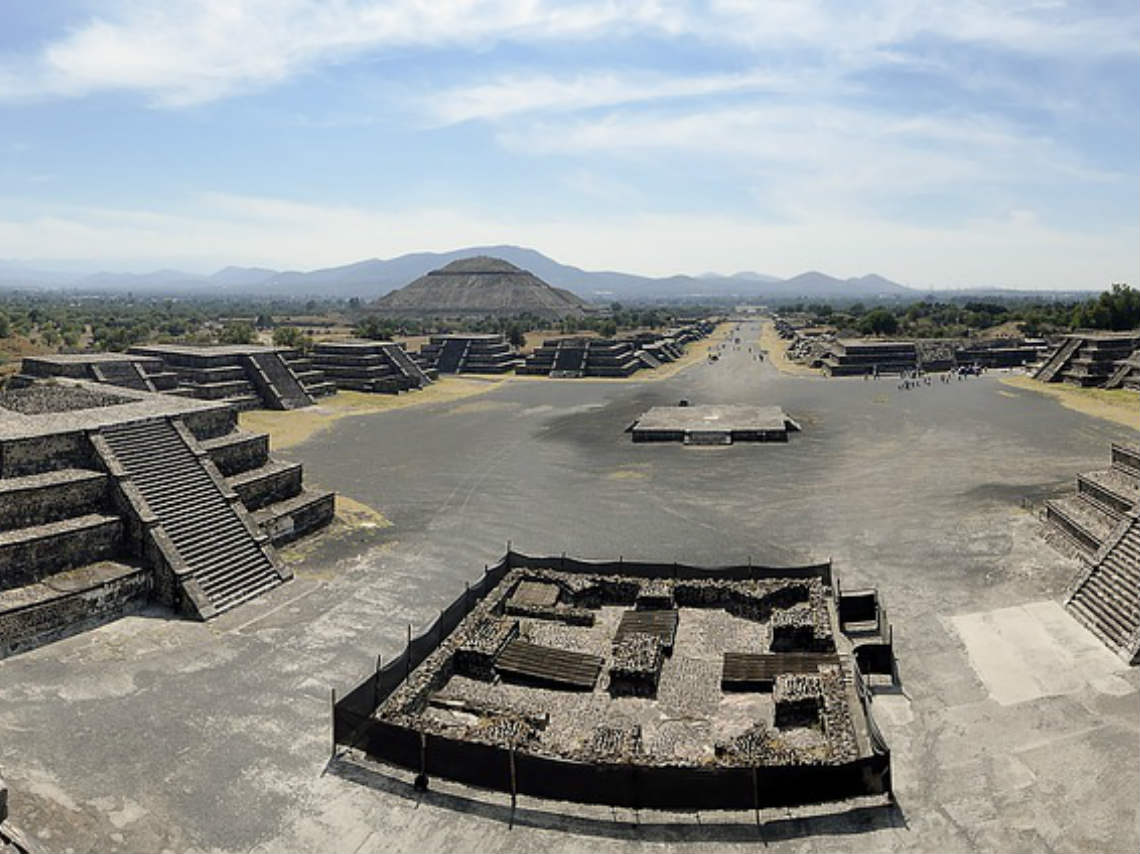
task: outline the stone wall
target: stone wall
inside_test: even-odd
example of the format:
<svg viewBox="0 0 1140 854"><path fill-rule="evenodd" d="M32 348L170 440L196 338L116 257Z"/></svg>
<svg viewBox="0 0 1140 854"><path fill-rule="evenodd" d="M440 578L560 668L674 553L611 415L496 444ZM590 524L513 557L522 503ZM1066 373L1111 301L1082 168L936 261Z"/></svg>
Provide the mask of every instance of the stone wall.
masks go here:
<svg viewBox="0 0 1140 854"><path fill-rule="evenodd" d="M0 489L0 530L11 529L43 524L69 517L100 510L107 504L107 476L92 471L89 476L62 481L52 481L50 476L32 476L32 480L21 482L17 488Z"/></svg>
<svg viewBox="0 0 1140 854"><path fill-rule="evenodd" d="M136 572L84 589L60 594L54 598L0 614L0 658L91 628L143 606L151 591L151 572L141 568Z"/></svg>
<svg viewBox="0 0 1140 854"><path fill-rule="evenodd" d="M9 589L33 583L53 572L113 557L119 552L124 527L118 518L108 518L96 524L79 526L74 520L51 523L37 536L8 543L0 542L0 589Z"/></svg>
<svg viewBox="0 0 1140 854"><path fill-rule="evenodd" d="M12 477L33 474L69 467L90 468L92 459L90 447L85 434L79 431L6 440L0 443L0 477Z"/></svg>

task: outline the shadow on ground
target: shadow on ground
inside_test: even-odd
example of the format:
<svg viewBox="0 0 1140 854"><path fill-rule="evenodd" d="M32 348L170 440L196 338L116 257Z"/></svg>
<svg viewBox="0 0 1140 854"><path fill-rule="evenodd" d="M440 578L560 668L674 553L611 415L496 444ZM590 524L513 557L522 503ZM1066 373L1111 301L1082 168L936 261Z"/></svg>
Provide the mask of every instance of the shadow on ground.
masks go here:
<svg viewBox="0 0 1140 854"><path fill-rule="evenodd" d="M377 767L363 764L342 753L329 760L324 772L352 783L420 804L476 816L506 825L558 831L577 835L643 842L721 842L726 843L773 842L820 835L838 836L908 826L899 804L885 798L869 804L864 800L857 805L835 804L835 811L822 815L794 816L789 810L780 810L783 816L767 818L774 810L763 810L756 820L702 822L700 812L684 813L693 817L690 821L640 821L636 811L632 822L615 818L609 820L565 813L566 804L558 804L559 811L494 803L459 794L429 790L420 792L413 785ZM829 805L820 805L815 809L825 809ZM669 815L655 811L653 815Z"/></svg>

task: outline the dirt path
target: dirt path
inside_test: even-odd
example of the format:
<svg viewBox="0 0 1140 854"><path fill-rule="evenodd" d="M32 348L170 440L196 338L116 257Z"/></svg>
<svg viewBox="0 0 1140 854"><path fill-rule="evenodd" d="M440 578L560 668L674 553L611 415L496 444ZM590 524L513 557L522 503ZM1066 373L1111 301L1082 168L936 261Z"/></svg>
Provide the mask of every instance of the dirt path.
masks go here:
<svg viewBox="0 0 1140 854"><path fill-rule="evenodd" d="M787 356L789 342L779 336L771 320L763 320L760 335L758 342L770 363L776 367L781 373L798 376L820 376L821 372L791 360Z"/></svg>

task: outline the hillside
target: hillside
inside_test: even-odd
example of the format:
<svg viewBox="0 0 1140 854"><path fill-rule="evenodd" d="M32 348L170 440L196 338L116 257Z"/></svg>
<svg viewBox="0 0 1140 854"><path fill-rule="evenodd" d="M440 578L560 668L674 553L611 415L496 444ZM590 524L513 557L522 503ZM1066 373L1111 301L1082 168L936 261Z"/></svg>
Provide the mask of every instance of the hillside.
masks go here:
<svg viewBox="0 0 1140 854"><path fill-rule="evenodd" d="M372 306L375 311L388 314L453 316L460 315L515 315L525 313L552 319L582 314L589 309L588 303L569 291L553 287L530 272L502 259L481 255L476 257L459 259L419 277L406 286L390 293L376 301Z"/></svg>
<svg viewBox="0 0 1140 854"><path fill-rule="evenodd" d="M1085 298L1100 289L1061 291L1010 290L992 287L977 287L955 290L930 290L904 286L874 274L844 279L812 271L785 280L755 272L654 277L604 270L587 270L557 261L533 249L509 245L468 247L439 253L418 252L387 259L372 258L340 266L306 271L282 271L257 267L227 267L209 276L168 269L144 274L110 272L83 274L38 269L22 262L0 259L0 289L74 289L81 292L134 292L138 294L199 294L207 296L357 298L372 300L453 261L480 255L497 258L524 270L558 288L568 289L592 302L607 303L615 300L635 303L674 300L730 299L745 302L804 300L916 300L927 296L1002 295L1072 300Z"/></svg>

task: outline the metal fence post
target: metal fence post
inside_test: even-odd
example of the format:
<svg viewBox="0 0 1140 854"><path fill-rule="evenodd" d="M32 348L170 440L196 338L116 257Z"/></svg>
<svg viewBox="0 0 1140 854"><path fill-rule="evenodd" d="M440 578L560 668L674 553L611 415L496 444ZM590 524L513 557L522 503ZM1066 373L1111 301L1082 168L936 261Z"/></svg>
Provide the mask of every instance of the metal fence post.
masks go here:
<svg viewBox="0 0 1140 854"><path fill-rule="evenodd" d="M336 690L335 687L330 689L331 693L331 719L332 727L330 760L335 759L336 753Z"/></svg>
<svg viewBox="0 0 1140 854"><path fill-rule="evenodd" d="M517 802L517 782L515 756L515 745L512 738L509 748L509 762L510 780L511 802L511 813L509 827L513 829L513 824Z"/></svg>
<svg viewBox="0 0 1140 854"><path fill-rule="evenodd" d="M379 707L380 699L380 673L382 669L382 655L378 654L376 660L376 665L373 683L374 690L373 693L373 710Z"/></svg>

